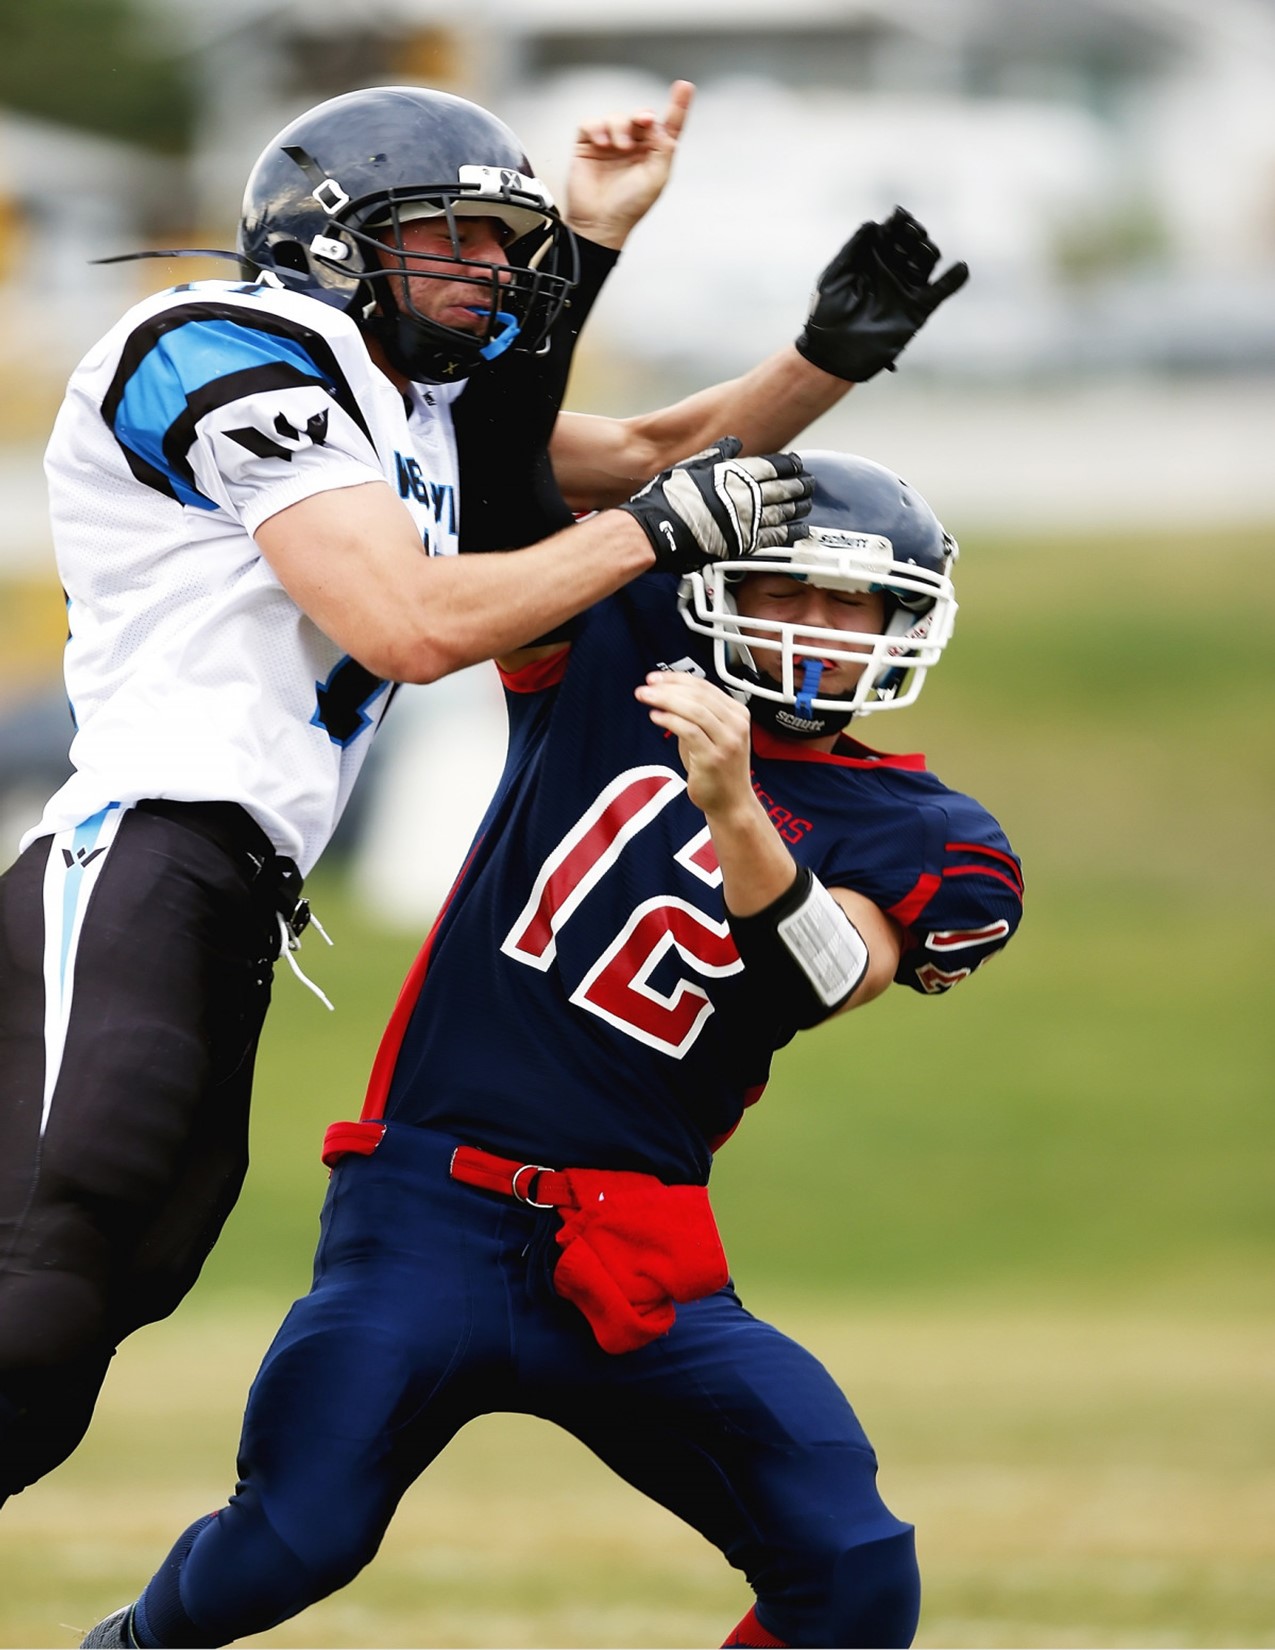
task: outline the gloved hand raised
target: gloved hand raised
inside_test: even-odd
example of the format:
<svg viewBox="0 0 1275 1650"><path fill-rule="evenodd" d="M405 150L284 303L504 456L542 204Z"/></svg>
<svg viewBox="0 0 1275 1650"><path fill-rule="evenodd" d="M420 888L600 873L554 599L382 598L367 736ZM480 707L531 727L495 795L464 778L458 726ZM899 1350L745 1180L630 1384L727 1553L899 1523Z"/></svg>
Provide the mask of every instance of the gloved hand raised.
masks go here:
<svg viewBox="0 0 1275 1650"><path fill-rule="evenodd" d="M883 369L894 370L895 358L939 305L966 283L970 272L964 262L956 262L936 280L930 280L940 255L921 224L900 206L884 223L863 223L819 277L804 330L796 341L796 349L812 364L833 375L854 382L865 381Z"/></svg>
<svg viewBox="0 0 1275 1650"><path fill-rule="evenodd" d="M809 512L812 485L795 453L740 457L741 441L727 436L712 447L664 471L620 507L640 522L655 552L657 569L686 574L712 560L739 558L759 548L771 549L794 541L793 525Z"/></svg>

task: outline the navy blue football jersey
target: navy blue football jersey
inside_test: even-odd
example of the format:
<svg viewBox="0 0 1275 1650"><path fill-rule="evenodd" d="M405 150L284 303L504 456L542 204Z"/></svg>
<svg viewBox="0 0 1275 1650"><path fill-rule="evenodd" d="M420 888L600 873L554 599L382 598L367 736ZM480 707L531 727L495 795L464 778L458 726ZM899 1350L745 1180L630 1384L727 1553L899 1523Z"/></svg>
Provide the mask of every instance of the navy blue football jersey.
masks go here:
<svg viewBox="0 0 1275 1650"><path fill-rule="evenodd" d="M710 643L689 633L676 610L676 578L652 573L585 614L569 648L505 678L511 732L506 768L459 879L404 988L377 1061L364 1114L444 1130L470 1143L539 1165L638 1170L672 1182L706 1182L713 1152L766 1082L775 1040L772 1017L756 999L729 932L717 861L704 816L689 800L676 740L654 726L633 693L652 668L694 670L713 678ZM997 822L977 802L946 787L917 756L881 755L846 737L827 755L754 729L753 784L762 805L793 854L827 885L858 890L895 918L907 935L897 980L923 993L944 993L1002 947L1020 921L1022 884L1019 864Z"/></svg>

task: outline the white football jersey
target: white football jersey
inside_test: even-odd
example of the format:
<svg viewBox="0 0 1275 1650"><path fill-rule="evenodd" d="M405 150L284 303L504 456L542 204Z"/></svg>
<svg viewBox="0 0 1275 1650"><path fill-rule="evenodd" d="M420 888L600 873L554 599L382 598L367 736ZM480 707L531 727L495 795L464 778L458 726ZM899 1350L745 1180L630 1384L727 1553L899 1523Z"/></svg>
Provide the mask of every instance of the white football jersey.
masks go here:
<svg viewBox="0 0 1275 1650"><path fill-rule="evenodd" d="M458 473L451 407L464 384L412 388L406 399L373 363L351 318L318 300L262 285L212 281L171 289L133 307L75 369L45 459L57 563L69 606L65 674L76 730L70 753L75 770L21 844L143 798L235 801L251 813L277 848L308 872L332 834L390 696L389 686L345 654L291 601L251 536L264 520L309 495L371 481L388 480L416 522L425 554L455 554L458 540Z"/></svg>

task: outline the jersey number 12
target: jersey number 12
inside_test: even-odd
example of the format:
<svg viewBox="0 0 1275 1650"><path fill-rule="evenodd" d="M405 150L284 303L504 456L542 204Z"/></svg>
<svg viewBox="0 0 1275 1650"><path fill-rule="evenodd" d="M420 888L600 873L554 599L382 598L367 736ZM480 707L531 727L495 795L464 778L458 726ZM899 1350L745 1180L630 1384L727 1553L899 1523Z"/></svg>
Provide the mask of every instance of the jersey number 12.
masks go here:
<svg viewBox="0 0 1275 1650"><path fill-rule="evenodd" d="M713 1012L713 1004L700 984L681 974L669 992L659 991L650 976L672 950L701 977L722 977L739 972L742 966L725 920L717 921L687 901L670 893L649 898L638 905L571 994L571 1002L652 1048L681 1059ZM685 789L685 778L668 768L656 765L631 769L614 779L560 841L542 865L529 898L500 948L507 957L544 972L554 963L558 933L598 881L619 859L626 845ZM677 861L712 887L721 882L720 872L705 828L677 853Z"/></svg>

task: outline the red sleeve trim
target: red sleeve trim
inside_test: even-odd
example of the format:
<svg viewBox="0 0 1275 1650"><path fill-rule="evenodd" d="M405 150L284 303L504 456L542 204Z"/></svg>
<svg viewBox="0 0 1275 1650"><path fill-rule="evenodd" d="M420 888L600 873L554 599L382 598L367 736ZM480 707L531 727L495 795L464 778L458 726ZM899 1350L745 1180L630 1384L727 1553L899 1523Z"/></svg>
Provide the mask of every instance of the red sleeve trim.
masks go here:
<svg viewBox="0 0 1275 1650"><path fill-rule="evenodd" d="M514 671L508 671L498 668L503 686L510 692L524 694L533 694L558 685L564 676L570 652L570 644L566 643L557 652L534 660Z"/></svg>
<svg viewBox="0 0 1275 1650"><path fill-rule="evenodd" d="M946 851L986 856L996 861L1006 868L1021 890L1023 882L1020 866L1015 858L1009 854L984 845L959 842L947 842L945 846Z"/></svg>
<svg viewBox="0 0 1275 1650"><path fill-rule="evenodd" d="M948 866L943 873L944 877L952 877L966 875L979 875L989 877L1002 883L1010 889L1021 902L1022 896L1022 886L1019 880L991 867L972 865Z"/></svg>
<svg viewBox="0 0 1275 1650"><path fill-rule="evenodd" d="M911 891L889 909L887 914L905 928L910 927L931 900L941 885L941 877L932 873L923 873Z"/></svg>

